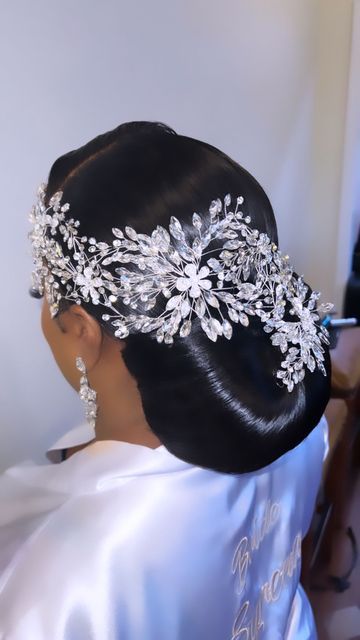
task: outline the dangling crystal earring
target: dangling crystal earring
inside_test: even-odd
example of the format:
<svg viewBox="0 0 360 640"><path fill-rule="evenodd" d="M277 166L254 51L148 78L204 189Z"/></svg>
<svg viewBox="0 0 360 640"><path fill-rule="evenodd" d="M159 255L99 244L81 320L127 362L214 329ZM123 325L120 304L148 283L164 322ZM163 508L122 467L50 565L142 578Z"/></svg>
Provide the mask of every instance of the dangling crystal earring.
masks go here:
<svg viewBox="0 0 360 640"><path fill-rule="evenodd" d="M76 357L76 365L77 369L81 372L79 396L81 400L85 406L85 412L86 418L91 427L95 428L97 409L96 399L97 397L96 391L92 389L89 385L85 363L81 357Z"/></svg>

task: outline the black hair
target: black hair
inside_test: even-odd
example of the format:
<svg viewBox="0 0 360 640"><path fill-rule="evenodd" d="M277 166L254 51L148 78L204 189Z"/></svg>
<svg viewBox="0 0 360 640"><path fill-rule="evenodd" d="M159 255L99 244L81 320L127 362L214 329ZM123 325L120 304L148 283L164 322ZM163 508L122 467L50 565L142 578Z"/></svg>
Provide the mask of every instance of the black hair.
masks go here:
<svg viewBox="0 0 360 640"><path fill-rule="evenodd" d="M260 322L253 319L247 329L239 324L233 326L233 336L230 341L220 336L215 344L205 335L196 318L190 335L185 339L175 337L173 345L161 344L150 334L137 334L126 337L123 358L129 371L137 381L146 418L152 430L169 451L178 457L196 465L227 473L244 473L263 467L300 443L318 423L329 398L330 362L328 349L325 354L326 378L317 368L314 373L307 372L303 381L296 385L292 393L278 383L275 375L282 359L281 351L272 345ZM129 225L143 233L150 233L158 225L168 227L171 214L180 220L186 233L191 234L192 212L205 213L213 199L224 197L228 192L234 197L242 195L245 199L242 211L251 217L251 225L265 233L277 244L277 229L272 207L264 191L252 175L221 151L206 143L176 133L164 124L149 122L129 122L97 137L78 149L64 155L55 162L50 172L47 189L47 199L60 189L64 192L63 201L70 203L72 216L80 221L82 234L104 241L111 240L111 228ZM106 330L102 317L105 309L87 302L83 305ZM160 313L164 302L158 302L154 310L156 316Z"/></svg>

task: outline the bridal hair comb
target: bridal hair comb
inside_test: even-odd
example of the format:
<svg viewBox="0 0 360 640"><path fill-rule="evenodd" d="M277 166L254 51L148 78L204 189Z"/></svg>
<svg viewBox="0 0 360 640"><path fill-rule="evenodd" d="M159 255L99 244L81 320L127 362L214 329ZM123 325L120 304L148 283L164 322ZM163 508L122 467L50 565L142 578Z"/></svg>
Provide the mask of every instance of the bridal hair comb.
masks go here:
<svg viewBox="0 0 360 640"><path fill-rule="evenodd" d="M34 260L33 287L47 298L52 316L57 315L61 299L79 304L85 302L103 306L102 320L111 326L114 336L123 339L134 333L152 333L159 342L173 343L175 337L186 338L191 332L194 319L198 319L202 329L214 343L220 335L231 340L234 324L239 323L247 327L254 316L259 318L272 343L284 356L276 376L289 392L304 378L306 369L313 372L317 366L325 376L323 343L328 344L328 332L320 322L319 313L327 313L333 305L318 305L319 293L310 291L303 279L295 274L288 260L266 234L250 227L251 219L240 210L245 198L238 196L233 203L230 195L214 200L205 214L193 213L191 232L185 233L179 220L171 216L168 229L158 225L150 235L138 233L130 226L112 229L112 241L106 242L82 235L79 221L69 216L70 205L62 202L62 191L55 193L46 206L45 197L46 184L39 188L37 202L31 212L32 230L30 234Z"/></svg>

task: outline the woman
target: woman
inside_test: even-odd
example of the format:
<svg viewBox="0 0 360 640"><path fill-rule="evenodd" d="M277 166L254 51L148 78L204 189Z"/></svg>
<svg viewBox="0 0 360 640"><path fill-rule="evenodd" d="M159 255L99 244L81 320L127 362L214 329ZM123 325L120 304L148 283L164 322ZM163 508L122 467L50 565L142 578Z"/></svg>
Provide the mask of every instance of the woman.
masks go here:
<svg viewBox="0 0 360 640"><path fill-rule="evenodd" d="M56 465L21 465L5 472L0 484L2 507L0 517L0 638L8 640L136 640L179 640L294 639L317 638L310 606L300 585L301 541L309 526L321 472L327 426L321 417L329 396L330 364L325 334L316 311L318 298L293 271L277 247L276 223L269 200L255 179L229 157L208 144L180 135L160 123L132 122L100 136L55 161L33 212L31 238L35 263L33 293L43 295L42 328L59 367L85 404L89 432L77 428L62 438L63 461Z"/></svg>

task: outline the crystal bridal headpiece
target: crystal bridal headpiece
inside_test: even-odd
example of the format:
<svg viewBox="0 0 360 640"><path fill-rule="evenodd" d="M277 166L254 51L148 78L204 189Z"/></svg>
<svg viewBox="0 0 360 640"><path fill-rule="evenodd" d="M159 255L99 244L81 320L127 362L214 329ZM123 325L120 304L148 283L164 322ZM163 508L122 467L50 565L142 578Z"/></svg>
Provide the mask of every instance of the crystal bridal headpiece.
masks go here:
<svg viewBox="0 0 360 640"><path fill-rule="evenodd" d="M325 376L323 343L328 343L327 330L320 324L319 313L329 311L332 305L318 305L319 292L310 292L303 279L295 274L289 263L269 237L250 226L251 218L242 214L243 196L236 197L233 207L231 195L212 201L206 215L192 215L192 240L187 239L179 219L171 216L168 230L158 225L150 235L138 233L130 226L112 229L112 241L106 242L82 235L79 221L69 216L69 203L61 203L62 191L55 193L46 207L45 198L46 184L38 190L38 200L31 212L32 230L30 234L34 259L33 286L48 299L52 316L57 314L62 299L79 304L86 302L105 307L102 319L111 326L116 337L125 338L131 333L153 333L159 342L172 343L177 334L183 339L191 333L193 319L198 317L202 330L214 343L220 335L231 340L234 322L247 327L254 316L259 318L272 343L285 356L275 376L291 391L304 377L306 368L312 372L318 367ZM155 316L152 312L160 300L163 304L163 311ZM211 249L214 240L222 245ZM62 246L67 246L68 255L64 255ZM122 313L117 307L121 303Z"/></svg>

